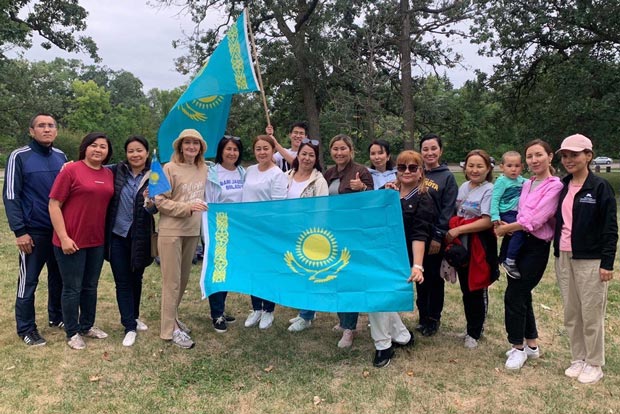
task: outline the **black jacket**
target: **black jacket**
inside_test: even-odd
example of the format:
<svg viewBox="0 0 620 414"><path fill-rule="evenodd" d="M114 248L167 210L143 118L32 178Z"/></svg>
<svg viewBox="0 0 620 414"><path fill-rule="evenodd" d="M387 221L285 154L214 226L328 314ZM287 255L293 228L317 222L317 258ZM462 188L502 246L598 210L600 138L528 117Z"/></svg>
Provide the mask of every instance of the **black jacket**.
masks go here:
<svg viewBox="0 0 620 414"><path fill-rule="evenodd" d="M410 264L411 266L413 262L412 241L423 241L428 245L432 237L433 229L433 223L435 223L437 212L432 198L428 192L421 193L416 189L403 198L401 198L401 204L405 236L407 243L407 247Z"/></svg>
<svg viewBox="0 0 620 414"><path fill-rule="evenodd" d="M590 171L581 189L575 196L573 207L573 218L571 238L572 259L601 259L600 267L607 270L613 270L618 238L618 229L616 213L616 201L613 189L607 181L591 172ZM568 190L568 185L573 175L569 175L563 179L564 187L561 192L556 215L556 222L554 242L554 256L559 257L559 244L563 223L562 204Z"/></svg>
<svg viewBox="0 0 620 414"><path fill-rule="evenodd" d="M437 215L433 231L433 240L442 243L446 233L449 229L448 223L454 213L458 191L458 186L454 176L450 171L446 163L441 165L431 170L425 170L425 182L429 193L434 200L437 211Z"/></svg>
<svg viewBox="0 0 620 414"><path fill-rule="evenodd" d="M144 207L144 201L143 192L149 184L147 179L139 189L134 202L133 217L133 223L128 236L131 240L131 269L143 268L151 264L153 260L151 256L151 235L155 230L154 220L152 215ZM108 207L106 222L105 260L110 260L110 241L112 236L112 232L118 211L121 191L127 181L127 177L131 174L130 168L126 162L122 162L109 167L114 174L114 195ZM144 171L147 173L150 167L148 161Z"/></svg>

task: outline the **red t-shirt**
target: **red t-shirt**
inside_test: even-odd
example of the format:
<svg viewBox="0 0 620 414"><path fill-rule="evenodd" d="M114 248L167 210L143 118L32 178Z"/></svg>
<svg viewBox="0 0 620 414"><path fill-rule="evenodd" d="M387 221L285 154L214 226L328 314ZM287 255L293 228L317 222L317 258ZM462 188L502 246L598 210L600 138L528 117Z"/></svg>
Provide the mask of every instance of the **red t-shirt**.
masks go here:
<svg viewBox="0 0 620 414"><path fill-rule="evenodd" d="M82 160L68 165L59 173L52 187L49 197L63 203L62 212L68 236L81 248L95 247L104 245L105 235L105 224L107 207L114 193L113 173L107 167L96 170L88 167ZM56 247L61 247L61 241L54 230L53 243Z"/></svg>

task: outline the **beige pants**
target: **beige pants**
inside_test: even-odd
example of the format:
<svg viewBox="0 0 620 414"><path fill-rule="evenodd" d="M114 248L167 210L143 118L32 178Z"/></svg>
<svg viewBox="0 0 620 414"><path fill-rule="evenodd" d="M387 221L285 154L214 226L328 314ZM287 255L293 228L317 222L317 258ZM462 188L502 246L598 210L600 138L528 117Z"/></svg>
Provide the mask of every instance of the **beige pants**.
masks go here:
<svg viewBox="0 0 620 414"><path fill-rule="evenodd" d="M180 237L181 236L161 236L161 233L158 238L158 248L159 252L162 277L161 318L160 338L166 340L171 340L177 317L177 311L185 290L187 286L192 266L192 260L195 254L197 244L199 240L199 236Z"/></svg>
<svg viewBox="0 0 620 414"><path fill-rule="evenodd" d="M556 258L555 265L556 274L564 305L564 322L569 338L572 356L572 360L583 360L590 365L603 366L605 362L604 337L604 321L606 310L608 283L601 281L599 273L600 260L573 260L570 252L560 252L560 257Z"/></svg>

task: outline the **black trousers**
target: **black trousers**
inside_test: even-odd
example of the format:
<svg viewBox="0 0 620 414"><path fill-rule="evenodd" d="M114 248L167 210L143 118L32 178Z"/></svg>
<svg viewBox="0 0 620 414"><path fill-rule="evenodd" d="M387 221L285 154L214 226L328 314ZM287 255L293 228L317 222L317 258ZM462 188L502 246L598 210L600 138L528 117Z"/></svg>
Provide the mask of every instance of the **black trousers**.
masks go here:
<svg viewBox="0 0 620 414"><path fill-rule="evenodd" d="M488 292L486 288L473 291L469 290L468 279L469 281L469 272L467 267L458 269L457 272L462 293L464 309L467 325L467 334L471 337L477 340L481 338L488 307Z"/></svg>
<svg viewBox="0 0 620 414"><path fill-rule="evenodd" d="M432 255L425 255L423 265L425 270L423 283L416 283L416 305L418 309L421 324L426 324L430 318L436 321L440 320L444 304L444 290L445 282L440 273L440 268L443 257L443 246L439 253Z"/></svg>
<svg viewBox="0 0 620 414"><path fill-rule="evenodd" d="M548 261L551 243L537 238L526 232L525 240L516 261L517 266L521 274L521 279L515 279L508 277L508 282L504 297L505 309L505 325L509 343L516 345L521 345L525 339L537 339L538 335L532 301L532 290L538 285L544 274Z"/></svg>

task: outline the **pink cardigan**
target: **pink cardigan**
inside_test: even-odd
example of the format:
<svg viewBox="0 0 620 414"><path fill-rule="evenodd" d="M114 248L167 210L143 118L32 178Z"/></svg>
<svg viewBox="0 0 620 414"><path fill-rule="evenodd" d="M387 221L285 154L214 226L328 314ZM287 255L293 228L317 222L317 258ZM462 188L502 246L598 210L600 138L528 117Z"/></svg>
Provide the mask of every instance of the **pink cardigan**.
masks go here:
<svg viewBox="0 0 620 414"><path fill-rule="evenodd" d="M518 209L517 221L523 228L523 230L542 240L550 241L554 238L555 218L560 192L564 186L558 177L550 176L537 186L534 190L530 192L531 186L535 176L524 182L519 202Z"/></svg>

